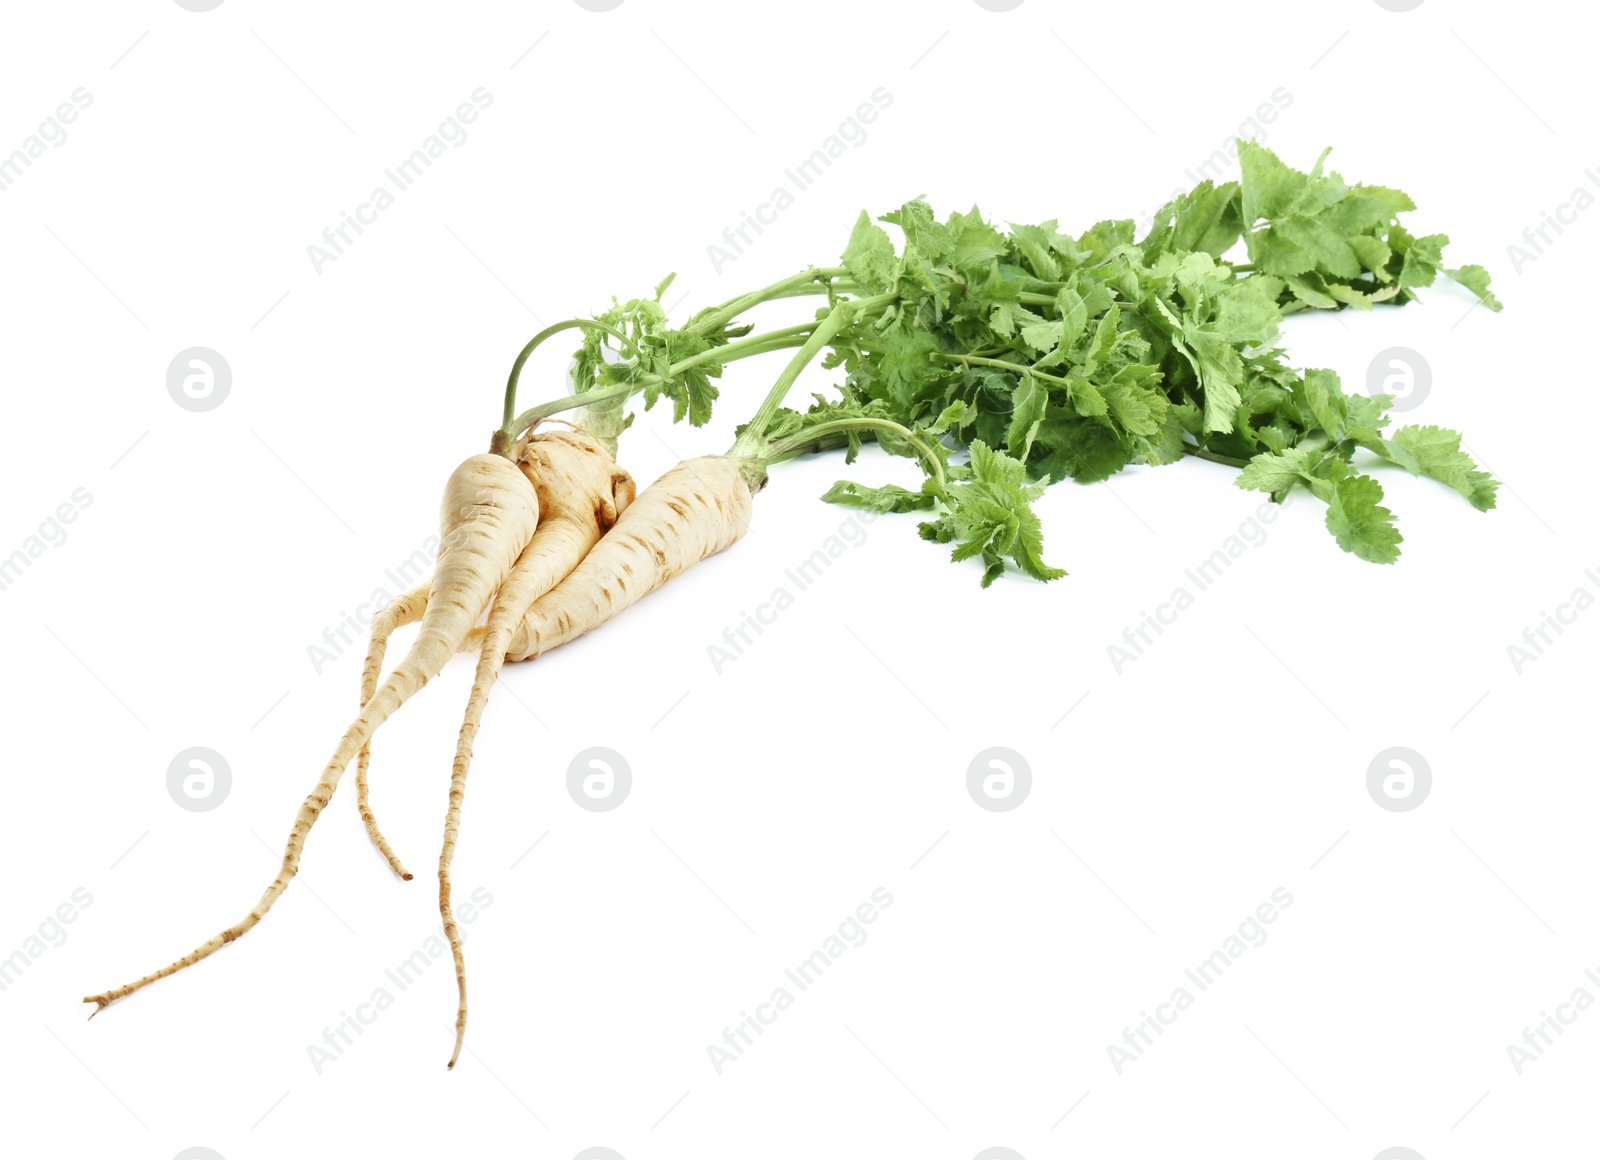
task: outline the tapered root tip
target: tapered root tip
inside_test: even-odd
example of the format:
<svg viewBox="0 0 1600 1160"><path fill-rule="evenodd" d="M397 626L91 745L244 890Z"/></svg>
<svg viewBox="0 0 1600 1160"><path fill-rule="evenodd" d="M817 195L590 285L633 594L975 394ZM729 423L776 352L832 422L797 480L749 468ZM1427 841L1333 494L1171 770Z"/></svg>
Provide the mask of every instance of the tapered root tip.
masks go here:
<svg viewBox="0 0 1600 1160"><path fill-rule="evenodd" d="M95 996L87 996L83 998L82 1002L95 1004L95 1010L91 1012L87 1018L91 1019L107 1006L110 1001L105 995L99 995Z"/></svg>

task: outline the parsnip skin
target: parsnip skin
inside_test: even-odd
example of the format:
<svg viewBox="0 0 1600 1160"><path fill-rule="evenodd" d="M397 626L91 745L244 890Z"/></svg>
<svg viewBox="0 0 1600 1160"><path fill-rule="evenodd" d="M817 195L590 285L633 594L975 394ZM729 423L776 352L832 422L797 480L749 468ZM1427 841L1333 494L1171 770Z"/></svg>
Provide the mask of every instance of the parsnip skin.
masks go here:
<svg viewBox="0 0 1600 1160"><path fill-rule="evenodd" d="M496 598L495 609L520 601L522 609L568 573L634 497L635 485L630 474L618 467L599 441L581 429L534 431L515 448L518 467L533 486L539 502L539 527L534 533L534 543L542 542L542 551L532 552L533 542L521 555ZM401 597L374 622L362 683L362 706L367 704L377 688L388 637L396 628L419 619L427 603L429 584L424 584ZM386 840L371 809L367 773L370 745L357 756L357 802L371 841L399 877L411 879ZM513 628L522 611L510 622Z"/></svg>
<svg viewBox="0 0 1600 1160"><path fill-rule="evenodd" d="M296 873L306 837L334 793L347 766L387 717L441 670L489 602L534 534L538 518L538 501L529 480L505 457L483 454L470 457L450 475L441 505L442 548L418 637L410 651L348 729L293 823L278 873L254 908L242 919L171 964L122 987L84 998L99 1008L195 963L250 931L280 897Z"/></svg>
<svg viewBox="0 0 1600 1160"><path fill-rule="evenodd" d="M455 1048L448 1065L453 1068L461 1049L467 1017L466 982L462 943L451 905L450 866L458 840L461 809L474 740L493 685L506 658L506 648L515 629L533 603L562 582L589 553L635 497L632 477L617 467L609 452L585 432L574 430L533 435L518 464L537 492L541 517L531 540L497 593L486 624L477 669L458 738L439 865L439 907L455 964L459 995Z"/></svg>
<svg viewBox="0 0 1600 1160"><path fill-rule="evenodd" d="M723 456L707 456L681 462L644 490L601 541L560 585L534 603L513 634L507 650L507 661L529 660L579 636L609 620L692 565L734 544L747 532L752 508L751 494L735 461ZM481 646L485 630L476 628L468 635L467 646Z"/></svg>
<svg viewBox="0 0 1600 1160"><path fill-rule="evenodd" d="M372 734L394 710L439 672L451 653L464 646L478 648L479 661L458 740L438 872L440 909L456 968L459 1000L452 1068L462 1047L467 1015L465 965L459 930L452 910L450 877L472 748L490 690L506 661L531 659L604 623L688 568L738 541L750 527L751 493L736 460L713 455L681 462L635 498L633 481L595 440L578 430L531 436L516 467L500 456L475 456L452 474L442 509L443 539L436 575L426 594L420 588L404 595L376 623L362 679L364 710L347 731L294 821L278 875L244 919L164 968L127 985L84 999L99 1008L197 962L251 930L279 898L297 871L307 834L334 793L348 763L357 759L362 812L371 836L397 873L407 876L380 833L365 799L365 755ZM389 633L417 618L422 628L410 651L381 686L377 684ZM492 597L488 620L481 629L472 626Z"/></svg>
<svg viewBox="0 0 1600 1160"><path fill-rule="evenodd" d="M363 667L360 704L364 708L376 693L389 637L397 629L415 622L421 618L426 608L431 583L429 579L403 595L376 617L371 627L369 648ZM356 763L356 787L358 808L372 842L397 876L407 881L412 878L384 837L371 810L368 777L370 742L358 752Z"/></svg>

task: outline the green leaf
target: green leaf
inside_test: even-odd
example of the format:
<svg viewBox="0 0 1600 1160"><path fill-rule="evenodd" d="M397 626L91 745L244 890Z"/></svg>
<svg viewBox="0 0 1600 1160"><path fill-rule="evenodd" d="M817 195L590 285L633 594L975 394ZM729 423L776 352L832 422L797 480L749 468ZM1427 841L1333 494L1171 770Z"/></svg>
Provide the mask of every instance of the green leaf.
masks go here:
<svg viewBox="0 0 1600 1160"><path fill-rule="evenodd" d="M1364 197L1371 197L1383 203L1391 215L1416 209L1416 205L1410 197L1400 190L1374 185L1357 185L1352 188L1352 193Z"/></svg>
<svg viewBox="0 0 1600 1160"><path fill-rule="evenodd" d="M1311 470L1321 458L1321 453L1308 451L1292 446L1280 453L1262 453L1253 457L1235 480L1236 485L1247 490L1256 490L1280 496L1296 483L1314 479Z"/></svg>
<svg viewBox="0 0 1600 1160"><path fill-rule="evenodd" d="M849 481L839 481L821 496L824 501L844 506L883 513L899 513L934 509L937 496L928 488L916 493L894 484L871 488Z"/></svg>
<svg viewBox="0 0 1600 1160"><path fill-rule="evenodd" d="M1061 290L1057 296L1056 308L1060 316L1059 322L1060 328L1058 343L1069 348L1077 342L1086 328L1090 315L1086 301L1074 286L1069 285Z"/></svg>
<svg viewBox="0 0 1600 1160"><path fill-rule="evenodd" d="M1110 382L1101 385L1101 392L1112 416L1126 432L1141 435L1156 435L1160 430L1168 404L1167 398L1154 389L1162 379L1159 367L1133 364L1122 368Z"/></svg>
<svg viewBox="0 0 1600 1160"><path fill-rule="evenodd" d="M1019 460L1026 461L1044 417L1048 396L1032 376L1025 376L1013 397L1013 412L1006 442L1009 452Z"/></svg>
<svg viewBox="0 0 1600 1160"><path fill-rule="evenodd" d="M1288 167L1270 150L1251 141L1240 139L1239 144L1243 217L1246 228L1263 219L1274 219L1286 213L1303 191L1308 177Z"/></svg>
<svg viewBox="0 0 1600 1160"><path fill-rule="evenodd" d="M1233 430L1235 415L1241 401L1241 388L1243 384L1243 362L1236 347L1224 340L1204 331L1191 333L1191 343L1198 361L1205 398L1204 413L1204 429L1208 432L1228 432Z"/></svg>
<svg viewBox="0 0 1600 1160"><path fill-rule="evenodd" d="M828 303L889 297L856 316L829 342L821 368L843 368L838 400L771 416L766 435L802 447L807 429L837 423L815 449L846 443L846 461L866 439L895 455L915 454L907 438L874 427L839 433L838 421L881 417L919 433L946 472L944 486L868 488L846 481L829 490L828 500L881 511L923 511L919 534L950 546L959 559L981 560L985 584L1012 567L1044 579L1059 574L1042 561L1033 502L1049 480L1102 481L1131 463L1166 464L1195 447L1245 463L1237 483L1278 498L1301 484L1328 504L1328 525L1342 545L1366 559L1393 560L1401 543L1376 482L1350 468L1355 448L1448 484L1480 509L1493 506L1495 482L1461 451L1458 436L1435 428L1404 428L1385 439L1387 397L1344 393L1332 371L1295 371L1278 345L1283 315L1306 309L1371 311L1378 302L1405 304L1443 272L1498 309L1482 266L1444 267L1445 234L1414 236L1398 220L1415 206L1392 187L1347 183L1320 157L1303 173L1254 142L1241 142L1239 182L1203 182L1167 201L1137 244L1132 219L1103 220L1074 238L1052 221L995 228L975 208L938 221L927 202L914 198L878 220L899 228L903 241L861 214L841 258L852 287L828 286ZM716 352L752 330L710 307L677 332L668 328L658 296L617 305L599 317L639 346L639 358L587 333L574 372L581 388L637 381L647 406L665 395L678 415L700 424L710 415L722 366ZM666 374L686 357L702 359L686 373ZM948 462L965 447L967 463Z"/></svg>
<svg viewBox="0 0 1600 1160"><path fill-rule="evenodd" d="M970 447L969 478L948 488L947 513L941 520L923 526L923 536L945 542L958 542L951 559L957 561L982 556L985 566L981 584L987 588L1003 571L1003 558L1008 557L1026 574L1043 582L1065 576L1065 571L1045 564L1042 559L1042 528L1030 505L1042 492L1048 480L1029 484L1023 463L976 440Z"/></svg>
<svg viewBox="0 0 1600 1160"><path fill-rule="evenodd" d="M1348 424L1346 398L1341 391L1339 379L1334 371L1323 369L1307 369L1300 386L1294 393L1309 412L1317 427L1326 432L1335 441L1342 440L1346 435Z"/></svg>
<svg viewBox="0 0 1600 1160"><path fill-rule="evenodd" d="M1473 264L1454 269L1445 269L1444 273L1454 281L1470 290L1487 306L1497 313L1503 309L1503 305L1490 289L1490 274L1483 266Z"/></svg>
<svg viewBox="0 0 1600 1160"><path fill-rule="evenodd" d="M1336 309L1340 301L1330 293L1326 284L1315 273L1308 273L1302 276L1285 278L1285 282L1295 298L1310 306L1323 309Z"/></svg>
<svg viewBox="0 0 1600 1160"><path fill-rule="evenodd" d="M1080 418L1062 408L1052 407L1047 410L1045 423L1035 441L1040 451L1034 459L1034 468L1055 478L1071 477L1082 483L1097 482L1108 478L1129 464L1131 457L1128 442L1104 419Z"/></svg>
<svg viewBox="0 0 1600 1160"><path fill-rule="evenodd" d="M1397 280L1401 288L1429 287L1435 280L1441 266L1443 249L1449 239L1443 233L1411 240L1404 252L1402 268Z"/></svg>
<svg viewBox="0 0 1600 1160"><path fill-rule="evenodd" d="M1051 352L1061 343L1063 332L1063 323L1060 319L1053 321L1040 320L1020 328L1020 338L1033 350L1042 354Z"/></svg>
<svg viewBox="0 0 1600 1160"><path fill-rule="evenodd" d="M1158 224L1144 244L1148 257L1159 250L1174 253L1201 251L1218 259L1237 242L1243 232L1238 183L1229 182L1217 187L1207 179L1188 193L1181 195L1157 212L1155 219Z"/></svg>
<svg viewBox="0 0 1600 1160"><path fill-rule="evenodd" d="M880 292L888 288L894 281L897 260L893 243L888 234L863 211L857 219L842 257L843 264L857 283L874 292Z"/></svg>
<svg viewBox="0 0 1600 1160"><path fill-rule="evenodd" d="M1479 511L1488 511L1495 507L1498 481L1486 472L1479 470L1472 458L1460 449L1461 437L1457 432L1435 426L1408 425L1397 430L1392 437L1373 447L1382 457L1416 475L1435 479L1448 485L1464 497Z"/></svg>
<svg viewBox="0 0 1600 1160"><path fill-rule="evenodd" d="M1008 338L1016 334L1019 327L1043 323L1042 317L1018 302L1002 301L995 304L990 311L989 324L995 334Z"/></svg>
<svg viewBox="0 0 1600 1160"><path fill-rule="evenodd" d="M1288 278L1314 271L1317 264L1314 256L1298 244L1278 226L1269 226L1247 234L1247 249L1252 260L1264 271L1276 276Z"/></svg>
<svg viewBox="0 0 1600 1160"><path fill-rule="evenodd" d="M953 243L952 264L962 267L984 266L1007 252L1007 242L1003 235L983 219L975 205L968 213L951 213L946 222L946 230Z"/></svg>
<svg viewBox="0 0 1600 1160"><path fill-rule="evenodd" d="M1315 217L1295 216L1285 220L1276 227L1283 237L1310 256L1318 271L1342 278L1353 279L1361 274L1361 266L1352 248L1340 234Z"/></svg>
<svg viewBox="0 0 1600 1160"><path fill-rule="evenodd" d="M1392 252L1382 239L1362 234L1346 238L1346 242L1363 267L1374 274L1381 281L1389 281L1391 276L1386 269Z"/></svg>
<svg viewBox="0 0 1600 1160"><path fill-rule="evenodd" d="M1329 506L1325 521L1328 529L1335 537L1341 548L1368 562L1393 564L1400 556L1399 545L1403 538L1394 526L1392 513L1380 504L1384 494L1381 485L1369 475L1351 474L1337 480L1327 497Z"/></svg>
<svg viewBox="0 0 1600 1160"><path fill-rule="evenodd" d="M882 349L877 360L877 371L899 412L909 411L925 389L938 381L943 372L929 356L941 349L937 337L926 330L918 329L909 332L898 330L887 332L882 339Z"/></svg>
<svg viewBox="0 0 1600 1160"><path fill-rule="evenodd" d="M908 246L928 262L937 263L948 257L951 249L948 231L934 219L933 212L926 202L919 199L905 203L898 210L882 215L881 220L898 225L906 236Z"/></svg>

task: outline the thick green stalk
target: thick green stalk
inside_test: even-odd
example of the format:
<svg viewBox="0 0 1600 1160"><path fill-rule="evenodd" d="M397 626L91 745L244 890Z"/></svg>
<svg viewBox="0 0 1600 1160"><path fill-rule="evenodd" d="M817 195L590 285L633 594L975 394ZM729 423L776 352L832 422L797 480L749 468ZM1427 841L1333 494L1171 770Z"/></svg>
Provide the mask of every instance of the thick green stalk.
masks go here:
<svg viewBox="0 0 1600 1160"><path fill-rule="evenodd" d="M766 465L780 461L834 434L858 430L888 431L906 441L927 463L941 490L946 486L943 464L917 433L894 421L877 417L853 417L827 422L773 443L767 450Z"/></svg>
<svg viewBox="0 0 1600 1160"><path fill-rule="evenodd" d="M523 368L531 354L544 342L554 335L570 329L583 329L605 333L615 338L632 351L635 358L640 357L637 348L627 336L604 324L588 319L570 319L547 327L533 337L517 356L508 378L504 401L502 426L492 436L490 452L504 455L512 442L524 427L517 425L515 407L518 381Z"/></svg>
<svg viewBox="0 0 1600 1160"><path fill-rule="evenodd" d="M723 363L776 349L782 349L801 345L816 323L809 322L799 325L750 336L723 346L710 348L670 366L666 376L646 376L640 381L663 381L695 366L710 362Z"/></svg>
<svg viewBox="0 0 1600 1160"><path fill-rule="evenodd" d="M866 299L841 301L818 323L804 345L796 353L775 382L758 410L728 453L729 457L743 461L747 484L755 491L765 479L765 468L761 461L766 445L766 431L795 381L814 357L824 349L839 332L853 322L857 316L871 311L894 300L897 296L891 293Z"/></svg>
<svg viewBox="0 0 1600 1160"><path fill-rule="evenodd" d="M766 430L793 384L807 365L839 331L851 323L858 312L858 303L843 300L819 323L780 374L742 435L728 454L736 457L756 454L764 444Z"/></svg>
<svg viewBox="0 0 1600 1160"><path fill-rule="evenodd" d="M647 386L665 382L691 368L707 362L725 363L773 351L803 345L805 335L816 324L808 324L769 332L705 351L670 365L664 375L648 374L627 382L589 390L573 396L541 404L518 415L505 428L509 433L507 445L533 423L565 410L580 406L604 404L608 406L616 399L618 408L628 396L642 392Z"/></svg>
<svg viewBox="0 0 1600 1160"><path fill-rule="evenodd" d="M694 321L687 329L700 334L708 334L720 329L735 317L759 303L775 298L785 296L787 292L803 288L810 283L831 280L849 272L843 267L819 268L813 267L763 288L732 299L711 313Z"/></svg>
<svg viewBox="0 0 1600 1160"><path fill-rule="evenodd" d="M590 391L558 398L538 405L518 415L511 426L514 433L513 440L533 425L558 413L577 408L602 406L614 400L620 403L639 389L638 384L631 382L624 382L596 388Z"/></svg>

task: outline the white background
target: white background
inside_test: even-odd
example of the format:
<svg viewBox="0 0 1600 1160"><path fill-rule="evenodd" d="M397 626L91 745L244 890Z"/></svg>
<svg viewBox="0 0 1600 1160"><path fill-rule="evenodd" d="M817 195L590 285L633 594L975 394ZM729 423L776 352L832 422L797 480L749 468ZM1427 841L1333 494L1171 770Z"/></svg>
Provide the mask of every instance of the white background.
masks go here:
<svg viewBox="0 0 1600 1160"><path fill-rule="evenodd" d="M1402 1145L1429 1159L1578 1155L1591 1135L1600 1014L1585 1014L1518 1076L1505 1049L1600 968L1592 715L1600 613L1589 611L1518 675L1506 647L1593 578L1591 272L1600 215L1581 213L1517 272L1507 251L1594 166L1588 42L1559 5L1152 5L916 3L695 4L632 0L605 14L565 1L384 6L229 0L205 15L149 0L7 10L0 152L17 147L80 85L94 102L0 197L7 374L0 556L18 548L79 487L93 502L0 598L7 652L0 956L20 950L77 887L93 900L0 995L6 1153L78 1157L437 1155L686 1157L1105 1156L1369 1157ZM1451 425L1504 482L1499 511L1479 515L1441 486L1380 473L1406 537L1401 563L1377 568L1339 552L1304 498L1120 676L1106 650L1257 510L1226 468L1195 461L1052 490L1041 505L1055 585L1009 577L988 592L899 516L881 519L720 676L706 650L850 516L814 498L845 471L836 459L782 466L756 502L755 533L603 629L501 679L477 745L454 881L494 898L468 930L473 1013L463 1065L446 1073L455 984L441 959L319 1074L307 1051L437 927L433 867L470 663L458 658L375 742L374 805L418 879L397 882L366 843L349 778L307 845L301 878L245 942L84 1022L79 997L155 969L240 917L272 875L288 822L357 705L358 647L315 670L307 652L431 533L450 467L486 445L511 357L540 324L596 310L677 270L676 316L837 256L859 208L883 212L909 197L1070 229L1153 209L1281 87L1293 99L1264 140L1302 169L1329 143L1344 176L1407 189L1416 232L1448 231L1451 261L1488 264L1507 309L1495 316L1449 285L1408 309L1290 320L1284 333L1297 365L1331 366L1359 390L1375 353L1403 344L1431 366L1432 393L1403 420ZM480 86L494 102L424 177L319 274L305 251ZM715 424L698 431L642 416L620 456L643 485L682 455L723 451L780 364L756 359L730 370ZM853 147L720 274L706 250L881 85L894 101ZM881 886L894 905L722 1075L706 1051ZM1122 1075L1106 1051L1281 886L1294 904ZM981 810L965 788L968 764L986 746L1012 747L1032 766L1032 793L1011 812ZM589 745L624 754L635 784L619 809L587 813L566 792L568 762ZM208 414L178 408L164 380L176 352L200 344L226 356L232 394ZM212 812L182 811L166 793L167 764L191 745L225 755L233 790ZM1391 745L1423 755L1434 785L1420 809L1389 813L1367 795L1368 764ZM561 391L565 342L529 367L525 403ZM857 479L908 482L908 464L865 455Z"/></svg>

